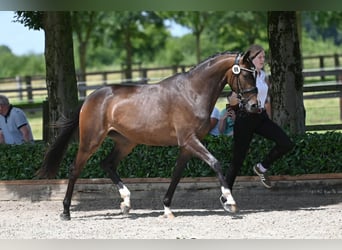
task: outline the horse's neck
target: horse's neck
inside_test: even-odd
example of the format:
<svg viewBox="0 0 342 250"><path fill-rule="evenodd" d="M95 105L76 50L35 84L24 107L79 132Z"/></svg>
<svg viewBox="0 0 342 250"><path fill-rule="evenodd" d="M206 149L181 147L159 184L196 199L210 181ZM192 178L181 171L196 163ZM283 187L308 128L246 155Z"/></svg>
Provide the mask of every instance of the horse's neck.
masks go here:
<svg viewBox="0 0 342 250"><path fill-rule="evenodd" d="M206 110L210 113L215 105L217 100L225 85L222 81L222 76L221 79L216 76L214 78L210 79L198 77L192 77L190 80L189 78L191 87L187 87L182 91L182 95L187 96L186 98L190 101L193 102L196 107L202 110Z"/></svg>
<svg viewBox="0 0 342 250"><path fill-rule="evenodd" d="M193 72L190 80L193 87L193 91L201 95L211 107L213 107L227 82L227 79L225 79L225 75L229 67L227 64L227 60L223 61L221 62L216 62L211 68L199 70L198 72Z"/></svg>

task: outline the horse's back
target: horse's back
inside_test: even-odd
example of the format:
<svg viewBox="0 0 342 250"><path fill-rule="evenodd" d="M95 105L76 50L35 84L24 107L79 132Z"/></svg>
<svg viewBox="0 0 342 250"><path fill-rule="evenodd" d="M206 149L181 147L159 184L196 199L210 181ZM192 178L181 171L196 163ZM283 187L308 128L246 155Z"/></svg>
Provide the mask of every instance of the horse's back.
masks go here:
<svg viewBox="0 0 342 250"><path fill-rule="evenodd" d="M202 125L209 121L204 114L203 108L197 107L193 100L189 100L189 95L187 91L188 80L185 74L179 74L163 80L157 84L117 85L106 86L93 92L92 94L88 96L82 108L84 112L91 114L84 116L84 122L91 117L101 125L95 125L88 120L89 126L98 127L99 132L103 130L107 133L114 131L124 136L135 143L160 146L167 145L182 145L183 139L188 137L192 134L206 134L202 130L207 127Z"/></svg>

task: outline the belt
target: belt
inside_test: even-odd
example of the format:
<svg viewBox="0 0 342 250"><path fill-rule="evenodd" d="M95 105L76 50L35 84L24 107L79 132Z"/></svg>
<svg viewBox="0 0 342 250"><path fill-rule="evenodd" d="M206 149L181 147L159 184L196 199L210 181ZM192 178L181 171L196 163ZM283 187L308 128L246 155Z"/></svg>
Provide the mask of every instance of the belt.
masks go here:
<svg viewBox="0 0 342 250"><path fill-rule="evenodd" d="M257 115L264 114L266 113L266 109L264 108L259 108L259 111L255 113L249 112L245 110L247 109L241 108L237 111L237 115L253 115L251 116Z"/></svg>

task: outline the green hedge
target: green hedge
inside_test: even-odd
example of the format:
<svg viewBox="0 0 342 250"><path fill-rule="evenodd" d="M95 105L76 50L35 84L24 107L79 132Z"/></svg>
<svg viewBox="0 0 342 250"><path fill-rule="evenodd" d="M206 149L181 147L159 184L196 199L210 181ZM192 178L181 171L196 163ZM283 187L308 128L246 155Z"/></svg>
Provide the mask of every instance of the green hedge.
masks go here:
<svg viewBox="0 0 342 250"><path fill-rule="evenodd" d="M273 165L270 175L293 175L319 173L335 173L342 172L342 133L336 132L328 132L324 133L309 133L302 135L291 136L296 146L292 151ZM120 163L119 169L119 173L122 178L147 177L170 177L178 154L178 147L155 147L140 145L135 148L133 152ZM15 145L0 145L0 180L26 179L33 179L42 162L46 146L43 142L36 142L35 144ZM217 138L209 137L205 138L204 142L210 152L220 160L225 171L231 160L232 137L221 136ZM252 165L261 160L263 155L272 147L273 143L256 135L251 144L250 150L242 168L240 175L253 175L252 169ZM81 175L81 178L101 178L106 176L102 169L99 167L99 163L111 150L113 143L110 139L107 139L100 148L88 161L86 166ZM207 164L194 157L188 164L182 176L186 177L216 176ZM78 144L70 144L66 154L62 162L62 165L57 178L67 178L70 165L74 159L77 149Z"/></svg>

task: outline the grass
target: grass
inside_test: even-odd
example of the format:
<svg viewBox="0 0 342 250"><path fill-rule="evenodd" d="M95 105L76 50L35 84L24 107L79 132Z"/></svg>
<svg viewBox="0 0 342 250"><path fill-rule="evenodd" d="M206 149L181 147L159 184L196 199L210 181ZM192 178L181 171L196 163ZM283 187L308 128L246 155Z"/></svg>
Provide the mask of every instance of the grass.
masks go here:
<svg viewBox="0 0 342 250"><path fill-rule="evenodd" d="M304 105L306 112L306 125L330 124L341 124L340 113L340 98L326 98L324 99L308 99L304 100ZM226 97L222 98L219 98L218 102L216 103L216 107L220 110L224 109L226 104Z"/></svg>
<svg viewBox="0 0 342 250"><path fill-rule="evenodd" d="M28 119L32 130L33 136L35 140L42 140L43 128L42 114L42 110L38 110L40 111L36 111L26 112L26 115Z"/></svg>

